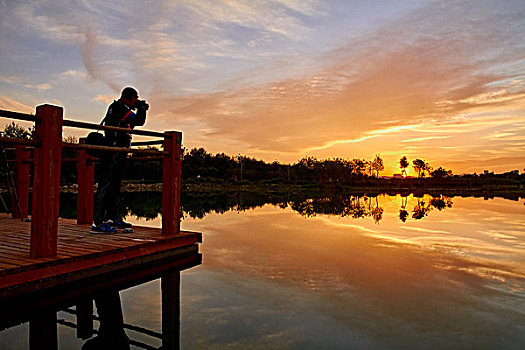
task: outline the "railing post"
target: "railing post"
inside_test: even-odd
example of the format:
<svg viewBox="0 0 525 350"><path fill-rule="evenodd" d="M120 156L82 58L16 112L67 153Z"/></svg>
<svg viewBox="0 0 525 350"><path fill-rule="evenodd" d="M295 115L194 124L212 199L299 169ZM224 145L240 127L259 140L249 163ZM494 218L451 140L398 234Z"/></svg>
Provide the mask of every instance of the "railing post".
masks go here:
<svg viewBox="0 0 525 350"><path fill-rule="evenodd" d="M36 124L36 133L40 144L34 153L34 168L32 202L31 245L30 252L33 257L48 257L55 256L57 251L58 216L59 212L60 175L61 161L63 108L50 105L42 105L37 107L36 114L40 119Z"/></svg>
<svg viewBox="0 0 525 350"><path fill-rule="evenodd" d="M29 185L30 167L30 150L21 145L15 145L15 178L14 180L16 193L18 198L18 205L17 205L15 196L12 197L12 214L14 218L28 218ZM18 209L18 208L20 208L20 213Z"/></svg>
<svg viewBox="0 0 525 350"><path fill-rule="evenodd" d="M162 234L180 234L180 212L181 206L180 202L181 188L181 150L182 132L170 131L165 133L164 144L164 151L170 153L163 160L163 186L162 209Z"/></svg>
<svg viewBox="0 0 525 350"><path fill-rule="evenodd" d="M93 220L93 201L94 193L93 195L94 181L94 166L93 159L89 156L85 150L79 150L77 153L77 182L78 186L77 197L77 224L90 224ZM84 144L86 139L85 138L81 138L78 143Z"/></svg>

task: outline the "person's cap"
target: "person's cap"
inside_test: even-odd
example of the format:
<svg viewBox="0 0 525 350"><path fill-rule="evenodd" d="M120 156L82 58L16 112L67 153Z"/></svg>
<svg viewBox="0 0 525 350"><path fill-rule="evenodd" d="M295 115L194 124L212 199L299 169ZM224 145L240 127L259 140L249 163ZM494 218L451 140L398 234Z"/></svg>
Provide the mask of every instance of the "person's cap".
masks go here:
<svg viewBox="0 0 525 350"><path fill-rule="evenodd" d="M134 97L138 97L138 93L137 90L132 87L127 87L123 89L121 95L122 98L130 99Z"/></svg>

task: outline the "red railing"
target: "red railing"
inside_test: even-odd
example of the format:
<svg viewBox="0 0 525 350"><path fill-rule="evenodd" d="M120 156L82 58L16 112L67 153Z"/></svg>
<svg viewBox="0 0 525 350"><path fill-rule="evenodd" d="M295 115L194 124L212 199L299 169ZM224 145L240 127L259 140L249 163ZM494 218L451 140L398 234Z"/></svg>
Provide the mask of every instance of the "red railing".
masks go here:
<svg viewBox="0 0 525 350"><path fill-rule="evenodd" d="M163 162L162 230L163 234L180 234L181 154L182 133L177 131L169 131L162 133L144 130L131 130L63 119L63 108L51 105L37 106L35 115L0 110L0 117L35 122L35 136L33 140L5 137L0 137L0 143L15 145L15 187L21 212L13 206L13 217L28 217L30 157L29 146L33 147L33 167L31 235L30 254L35 257L48 257L55 256L57 252L57 244L60 184L61 154L62 148L77 149L77 181L78 185L77 204L77 224L88 224L93 221L94 158L88 156L86 150L95 150L145 154L162 158ZM86 145L82 138L78 144L62 143L62 130L64 126L87 129L111 130L147 136L162 137L162 140L135 142L132 146L163 144L164 151L157 150Z"/></svg>

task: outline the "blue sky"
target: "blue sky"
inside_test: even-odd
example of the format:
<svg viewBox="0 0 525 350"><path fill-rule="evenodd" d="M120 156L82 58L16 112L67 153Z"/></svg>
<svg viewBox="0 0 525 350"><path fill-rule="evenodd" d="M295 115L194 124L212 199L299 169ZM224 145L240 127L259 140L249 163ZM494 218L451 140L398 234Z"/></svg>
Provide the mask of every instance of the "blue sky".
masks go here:
<svg viewBox="0 0 525 350"><path fill-rule="evenodd" d="M182 130L186 147L204 147L214 153L243 154L269 161L294 162L305 156L372 159L379 152L385 160L388 173L396 172L400 156L423 158L435 166L445 166L457 173L490 170L502 171L524 168L525 160L524 84L525 68L525 2L515 1L146 1L0 1L0 108L30 112L41 103L64 105L66 118L94 122L101 121L109 102L116 99L124 86L133 85L152 107L145 128L153 130ZM83 135L79 130L69 129L66 134Z"/></svg>

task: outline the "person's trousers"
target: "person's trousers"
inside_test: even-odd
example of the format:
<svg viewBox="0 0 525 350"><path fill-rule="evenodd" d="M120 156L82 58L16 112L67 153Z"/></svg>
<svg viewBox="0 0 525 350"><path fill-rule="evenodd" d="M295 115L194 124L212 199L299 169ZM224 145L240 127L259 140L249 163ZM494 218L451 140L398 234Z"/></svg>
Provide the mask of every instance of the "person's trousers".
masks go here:
<svg viewBox="0 0 525 350"><path fill-rule="evenodd" d="M101 158L101 167L98 184L97 192L95 198L93 217L93 221L97 226L103 223L104 220L110 219L115 221L120 218L118 210L118 204L124 168L126 157L126 153L118 152L112 152Z"/></svg>

